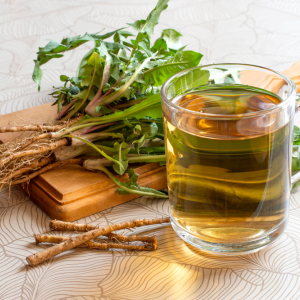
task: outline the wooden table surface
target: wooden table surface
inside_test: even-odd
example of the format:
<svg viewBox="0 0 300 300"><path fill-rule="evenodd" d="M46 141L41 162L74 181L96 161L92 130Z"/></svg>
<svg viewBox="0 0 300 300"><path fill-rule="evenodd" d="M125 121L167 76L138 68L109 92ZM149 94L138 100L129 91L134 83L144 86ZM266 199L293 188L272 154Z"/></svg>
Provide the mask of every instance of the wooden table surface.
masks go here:
<svg viewBox="0 0 300 300"><path fill-rule="evenodd" d="M283 236L274 244L265 250L246 256L221 258L205 255L185 243L175 234L170 225L154 226L149 229L140 228L134 232L152 234L158 238L159 250L152 252L102 251L78 249L61 255L35 268L28 267L25 257L42 249L35 244L31 235L47 231L49 218L23 194L16 188L0 190L0 299L75 299L82 300L99 299L103 300L152 299L300 299L300 192L293 194L291 200L289 225ZM41 92L37 93L37 88L31 77L35 52L49 40L90 32L96 32L104 28L109 31L146 16L157 1L125 0L106 1L102 0L0 0L0 114L13 112L52 101L49 95L52 86L59 86L59 74L73 75L75 71L78 60L86 51L89 46L83 46L61 60L54 60L45 66ZM156 32L164 28L175 28L184 35L184 44L189 44L189 49L197 50L205 55L202 63L233 62L255 63L281 71L300 59L300 1L228 0L213 1L189 0L170 0L169 9L164 12ZM143 197L83 219L79 222L104 225L139 217L152 218L168 215L168 201Z"/></svg>

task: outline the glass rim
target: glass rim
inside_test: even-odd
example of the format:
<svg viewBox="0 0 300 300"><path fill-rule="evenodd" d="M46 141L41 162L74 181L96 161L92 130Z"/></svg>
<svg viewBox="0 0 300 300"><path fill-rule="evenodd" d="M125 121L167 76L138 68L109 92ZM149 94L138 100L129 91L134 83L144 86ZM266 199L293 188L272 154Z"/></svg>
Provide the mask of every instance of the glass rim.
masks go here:
<svg viewBox="0 0 300 300"><path fill-rule="evenodd" d="M249 118L255 116L257 116L268 113L288 105L293 97L293 95L296 100L296 87L294 82L290 78L279 72L269 68L261 66L251 64L239 63L220 63L216 64L210 64L198 66L184 70L172 76L167 80L165 82L162 86L160 92L161 98L164 103L168 106L172 106L172 107L187 113L210 119L228 119L226 120L234 119ZM274 73L278 75L287 83L290 88L290 92L286 99L281 102L273 107L258 111L254 112L239 114L235 115L215 114L197 112L186 109L175 104L168 99L166 95L166 90L170 82L175 78L183 74L195 69L201 69L206 67L210 67L227 66L225 65L234 66L243 66L252 67L265 70Z"/></svg>

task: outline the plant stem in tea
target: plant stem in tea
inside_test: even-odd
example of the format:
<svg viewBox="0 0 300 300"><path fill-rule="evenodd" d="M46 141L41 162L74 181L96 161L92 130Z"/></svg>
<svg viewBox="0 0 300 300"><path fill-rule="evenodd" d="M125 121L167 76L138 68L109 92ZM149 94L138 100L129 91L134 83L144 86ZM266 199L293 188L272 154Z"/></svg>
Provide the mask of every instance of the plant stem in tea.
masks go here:
<svg viewBox="0 0 300 300"><path fill-rule="evenodd" d="M170 202L171 215L176 223L192 234L208 242L229 243L239 242L262 238L271 231L283 224L287 214L290 192L290 164L289 160L291 148L290 123L283 125L279 122L281 110L271 108L282 102L280 98L270 95L245 89L227 89L220 88L196 91L174 99L173 103L185 109L179 110L175 113L164 113L168 176L169 180ZM265 112L251 117L251 113L269 109L269 113ZM210 116L196 114L192 112L199 112L210 114ZM218 120L212 118L212 114L217 115ZM243 118L235 118L244 113Z"/></svg>

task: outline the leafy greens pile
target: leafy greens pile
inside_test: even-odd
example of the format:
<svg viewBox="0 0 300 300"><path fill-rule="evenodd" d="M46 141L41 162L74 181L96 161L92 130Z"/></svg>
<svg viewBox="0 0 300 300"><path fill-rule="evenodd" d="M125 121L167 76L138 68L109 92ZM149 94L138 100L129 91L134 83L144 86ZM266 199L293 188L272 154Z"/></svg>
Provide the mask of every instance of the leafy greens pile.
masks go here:
<svg viewBox="0 0 300 300"><path fill-rule="evenodd" d="M185 69L197 66L202 58L202 54L193 51L185 50L180 41L181 34L173 29L166 29L162 31L161 36L153 43L149 42L155 27L158 23L161 12L167 8L168 0L159 0L154 10L152 10L146 20L141 20L127 24L138 33L136 35L122 28L105 34L87 34L63 39L60 43L51 40L45 47L39 49L32 78L40 88L43 71L40 67L51 59L62 57L66 51L71 51L87 42L94 42L94 47L82 59L78 66L76 77L70 78L62 74L60 78L65 85L56 89L52 94L56 101L58 114L57 119L66 120L80 112L85 112L90 116L95 117L105 115L114 112L114 106L121 103L133 105L158 93L161 86L169 77ZM105 41L112 36L113 42ZM158 111L155 116L159 115Z"/></svg>
<svg viewBox="0 0 300 300"><path fill-rule="evenodd" d="M165 165L165 156L161 101L159 92L162 85L168 78L183 70L199 65L203 54L185 49L180 40L181 34L173 29L162 30L161 36L153 42L150 40L159 21L160 15L168 6L168 0L159 0L156 6L145 19L126 24L136 33L126 30L129 28L121 28L105 34L97 33L65 38L59 43L52 40L44 47L39 48L32 77L40 89L43 72L41 67L51 59L63 57L64 53L75 49L88 42L92 42L94 46L80 61L75 76L71 78L65 75L59 76L64 86L56 88L52 94L56 102L52 105L57 105L56 121L65 121L81 113L85 114L84 118L67 130L69 134L64 137L79 139L86 144L70 151L68 158L87 154L100 155L111 163L114 171L119 175L129 171L130 179L128 183L121 183L113 177L109 170L102 166L95 168L107 174L120 188L119 193L126 193L130 192L147 195L152 194L158 196L166 195L161 192L146 188L138 187L136 174L131 170L127 171L128 164L134 162L157 162ZM157 145L157 139L162 141Z"/></svg>

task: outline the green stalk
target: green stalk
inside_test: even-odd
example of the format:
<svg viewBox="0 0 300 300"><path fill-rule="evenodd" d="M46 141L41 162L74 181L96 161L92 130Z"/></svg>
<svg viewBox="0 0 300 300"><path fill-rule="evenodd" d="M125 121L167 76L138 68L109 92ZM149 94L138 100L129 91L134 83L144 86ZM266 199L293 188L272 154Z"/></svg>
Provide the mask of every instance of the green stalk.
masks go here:
<svg viewBox="0 0 300 300"><path fill-rule="evenodd" d="M100 132L106 133L107 131L107 133L111 131L115 131L115 130L123 128L127 126L128 125L121 124L123 125L117 125L112 128L109 128L105 130L104 130Z"/></svg>
<svg viewBox="0 0 300 300"><path fill-rule="evenodd" d="M162 193L158 195L158 194L160 192L156 191L158 193L153 193L139 190L135 190L127 187L123 185L122 184L119 180L114 177L113 175L108 169L101 165L100 165L96 168L99 170L105 173L119 188L129 193L132 193L137 194L143 196L152 196L164 198L169 198L169 196Z"/></svg>
<svg viewBox="0 0 300 300"><path fill-rule="evenodd" d="M132 156L128 157L128 162L131 163L135 163L140 162L138 163L146 162L144 163L157 162L165 162L166 160L166 156L165 154L163 155L146 155Z"/></svg>
<svg viewBox="0 0 300 300"><path fill-rule="evenodd" d="M62 109L62 101L65 96L63 93L61 93L58 100L57 107L58 105L57 109L57 113L59 113ZM65 89L68 81L66 81L64 85L64 87Z"/></svg>
<svg viewBox="0 0 300 300"><path fill-rule="evenodd" d="M143 63L138 67L134 73L126 83L117 91L101 99L99 103L96 104L98 105L106 105L111 103L123 94L131 85L135 80L135 79L137 76L142 70L145 65L151 58L146 58Z"/></svg>
<svg viewBox="0 0 300 300"><path fill-rule="evenodd" d="M77 139L85 143L94 149L98 152L103 156L108 159L117 164L121 167L122 167L122 163L114 159L108 155L103 151L98 148L97 146L90 142L82 138L76 136L70 135L66 135L63 137L68 137Z"/></svg>
<svg viewBox="0 0 300 300"><path fill-rule="evenodd" d="M164 138L164 134L158 133L156 133L156 136L162 138Z"/></svg>
<svg viewBox="0 0 300 300"><path fill-rule="evenodd" d="M122 139L122 141L124 141L124 137L123 135L119 133L101 132L94 132L96 133L91 133L81 136L79 136L85 140L92 142L93 141L97 141L101 139L104 139L108 137ZM72 139L71 144L71 146L75 146L85 144L85 142L79 141L77 140L79 139Z"/></svg>
<svg viewBox="0 0 300 300"><path fill-rule="evenodd" d="M128 158L128 163L142 163L161 162L165 162L166 160L166 156L164 155L155 155L139 154L133 155L135 154L130 154L126 157ZM85 163L89 170L90 169L95 169L100 163L100 165L109 166L113 164L114 163L110 160L102 158L98 158L100 159L86 160Z"/></svg>
<svg viewBox="0 0 300 300"><path fill-rule="evenodd" d="M83 106L87 100L91 90L92 86L93 86L94 78L96 70L96 58L93 60L95 61L94 64L95 64L91 81L91 83L88 88L87 91L85 98L82 100L81 105L80 105L75 109L71 110L65 117L61 119L61 121L65 121L69 119L75 115Z"/></svg>
<svg viewBox="0 0 300 300"><path fill-rule="evenodd" d="M76 124L80 124L82 125L73 126L67 129L68 132L73 132L78 130L81 129L88 127L91 127L107 123L111 123L109 122L105 122L100 124L99 122L88 123L84 122L81 122Z"/></svg>
<svg viewBox="0 0 300 300"><path fill-rule="evenodd" d="M68 129L69 130L74 131L74 127L77 130L85 127L101 125L102 124L123 120L129 117L133 116L137 113L141 111L143 111L151 107L152 108L157 107L161 107L161 99L159 95L160 94L155 94L146 99L140 103L135 105L124 111L117 112L112 114L99 117L90 118L84 121L80 121L80 122L72 126L75 126Z"/></svg>

